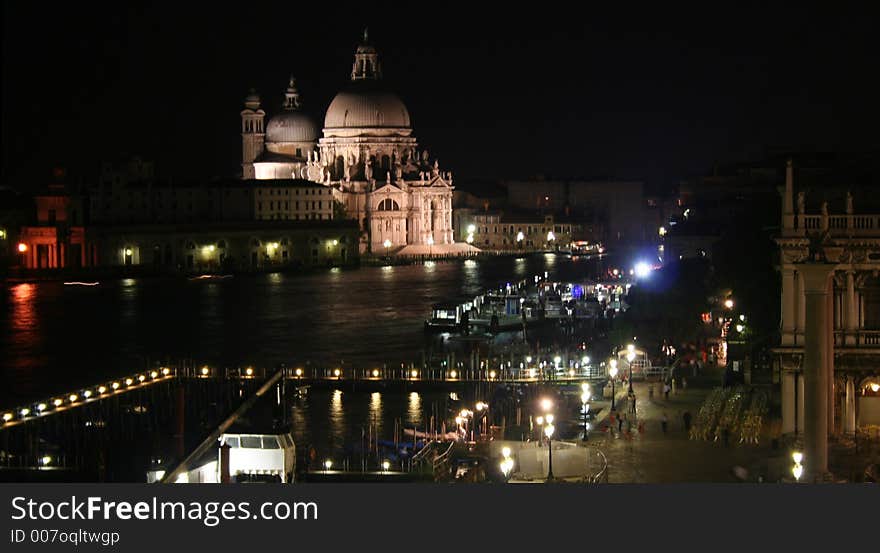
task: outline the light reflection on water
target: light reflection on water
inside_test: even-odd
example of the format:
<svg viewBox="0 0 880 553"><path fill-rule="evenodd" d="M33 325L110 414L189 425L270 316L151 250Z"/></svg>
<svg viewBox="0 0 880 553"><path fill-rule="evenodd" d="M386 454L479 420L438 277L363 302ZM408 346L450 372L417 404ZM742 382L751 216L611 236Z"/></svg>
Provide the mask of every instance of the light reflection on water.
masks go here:
<svg viewBox="0 0 880 553"><path fill-rule="evenodd" d="M248 365L271 367L283 362L289 366L393 366L420 360L422 350L439 346L438 337L424 335L423 324L432 304L475 295L489 287L552 270L552 276L586 278L591 265L552 255L534 255L517 259L506 257L426 264L327 270L306 274L272 274L240 275L218 281L193 281L183 278L147 278L107 281L93 287L66 287L54 282L12 286L0 291L0 339L0 407L143 369L147 363L189 361L225 367Z"/></svg>
<svg viewBox="0 0 880 553"><path fill-rule="evenodd" d="M405 392L398 390L382 391L348 391L313 388L302 398L292 401L290 414L297 450L305 457L310 449L314 449L317 463L329 458L338 464L346 458L356 463L363 445L370 441L393 442L395 427L399 432L400 443L407 445L411 444L412 437L403 435L403 430L417 429L421 432L425 431L426 422L432 413L442 414L446 411L448 395L443 392Z"/></svg>

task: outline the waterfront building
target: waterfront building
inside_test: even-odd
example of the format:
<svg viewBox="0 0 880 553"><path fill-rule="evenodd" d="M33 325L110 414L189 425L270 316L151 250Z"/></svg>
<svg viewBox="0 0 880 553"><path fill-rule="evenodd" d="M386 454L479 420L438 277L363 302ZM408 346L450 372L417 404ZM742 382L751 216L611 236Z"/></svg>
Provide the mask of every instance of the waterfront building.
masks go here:
<svg viewBox="0 0 880 553"><path fill-rule="evenodd" d="M136 158L120 167L105 166L100 179L85 195L71 194L60 184L54 184L44 193L36 196L36 222L21 228L17 243L19 252L18 265L27 269L65 269L85 267L128 267L156 271L259 270L276 267L343 265L357 263L359 235L355 221L333 218L337 210L330 191L318 183L301 179L265 181L232 179L178 185L154 178L151 165Z"/></svg>
<svg viewBox="0 0 880 553"><path fill-rule="evenodd" d="M315 122L303 112L299 91L293 78L289 81L281 111L266 122L259 95L253 91L246 97L241 115L242 155L242 178L263 181L298 178L322 184L339 203L346 217L357 221L362 233L359 242L361 251L407 255L465 253L475 249L465 243L456 243L452 223L453 176L451 172L441 170L438 159L419 147L413 132L409 111L399 97L383 85L383 69L378 53L365 32L362 43L357 47L348 85L334 97L325 113L323 129L319 138Z"/></svg>
<svg viewBox="0 0 880 553"><path fill-rule="evenodd" d="M90 228L90 238L97 248L97 264L106 267L139 266L154 270L211 271L243 271L290 267L308 267L350 265L357 261L357 227L352 221L298 221L287 219L277 220L210 223L190 223L151 225L98 225Z"/></svg>
<svg viewBox="0 0 880 553"><path fill-rule="evenodd" d="M595 234L579 223L568 218L558 218L553 215L539 215L476 210L463 208L456 215L459 222L456 238L461 241L470 242L481 249L501 251L519 250L526 251L568 251L573 241L596 241Z"/></svg>
<svg viewBox="0 0 880 553"><path fill-rule="evenodd" d="M580 220L586 226L591 226L602 231L601 241L611 247L656 240L656 227L649 215L642 182L634 181L600 180L548 180L539 178L523 181L512 181L504 183L508 191L508 203L511 209L537 211Z"/></svg>
<svg viewBox="0 0 880 553"><path fill-rule="evenodd" d="M776 240L780 249L780 269L782 278L780 344L774 351L780 376L783 433L803 435L815 442L827 439L827 433L853 434L859 428L880 424L880 281L880 210L871 187L843 189L839 187L806 188L802 184L796 192L793 163L788 160L782 194L782 229Z"/></svg>
<svg viewBox="0 0 880 553"><path fill-rule="evenodd" d="M18 264L28 268L42 268L53 269L67 267L80 267L89 265L94 255L86 239L84 199L82 195L69 193L63 180L63 171L56 170L51 184L41 192L34 196L35 216L30 223L20 227L15 248L18 254Z"/></svg>

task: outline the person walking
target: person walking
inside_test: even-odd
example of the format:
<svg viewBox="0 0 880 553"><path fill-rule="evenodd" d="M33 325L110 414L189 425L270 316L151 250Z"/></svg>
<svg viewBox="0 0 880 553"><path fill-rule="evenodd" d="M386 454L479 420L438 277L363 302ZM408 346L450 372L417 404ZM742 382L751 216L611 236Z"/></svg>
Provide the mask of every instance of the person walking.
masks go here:
<svg viewBox="0 0 880 553"><path fill-rule="evenodd" d="M669 397L670 389L670 387L668 383L667 383L665 384L664 385L664 395L666 400L668 401Z"/></svg>
<svg viewBox="0 0 880 553"><path fill-rule="evenodd" d="M633 394L630 396L631 404L631 410L632 414L636 414L636 396L637 395Z"/></svg>
<svg viewBox="0 0 880 553"><path fill-rule="evenodd" d="M618 434L622 433L624 421L625 417L626 419L626 414L622 414L624 415L622 417L618 417Z"/></svg>
<svg viewBox="0 0 880 553"><path fill-rule="evenodd" d="M661 427L664 434L667 434L668 426L668 419L667 415L664 411L662 414L661 423Z"/></svg>

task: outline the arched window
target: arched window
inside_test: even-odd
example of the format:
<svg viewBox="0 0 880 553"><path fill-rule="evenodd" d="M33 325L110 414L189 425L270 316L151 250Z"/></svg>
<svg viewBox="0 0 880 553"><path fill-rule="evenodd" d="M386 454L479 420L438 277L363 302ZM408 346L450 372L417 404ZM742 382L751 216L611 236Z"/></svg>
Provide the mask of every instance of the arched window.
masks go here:
<svg viewBox="0 0 880 553"><path fill-rule="evenodd" d="M386 198L379 203L377 210L380 211L399 211L400 208L397 202L389 198Z"/></svg>

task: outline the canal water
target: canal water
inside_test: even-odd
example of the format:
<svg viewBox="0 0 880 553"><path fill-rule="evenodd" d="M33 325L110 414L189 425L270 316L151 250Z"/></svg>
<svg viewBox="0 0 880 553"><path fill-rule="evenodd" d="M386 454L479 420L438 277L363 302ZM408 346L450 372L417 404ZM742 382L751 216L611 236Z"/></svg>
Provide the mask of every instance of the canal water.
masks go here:
<svg viewBox="0 0 880 553"><path fill-rule="evenodd" d="M158 362L178 362L183 359L219 366L295 366L310 363L317 366L381 366L420 361L422 352L434 344L422 328L432 303L478 294L488 288L546 273L556 280L581 280L603 273L609 261L576 259L561 255L539 254L518 258L510 257L351 269L333 269L307 274L278 273L236 276L218 280L191 280L183 278L131 279L103 282L96 286L72 286L54 282L9 285L0 291L0 407L12 406L140 370ZM437 398L424 396L425 391L336 391L317 389L293 408L292 418L301 444L319 440L327 447L340 445L361 429L363 418L378 418L381 435L390 437L395 419L424 428L425 409L420 404L437 402Z"/></svg>

